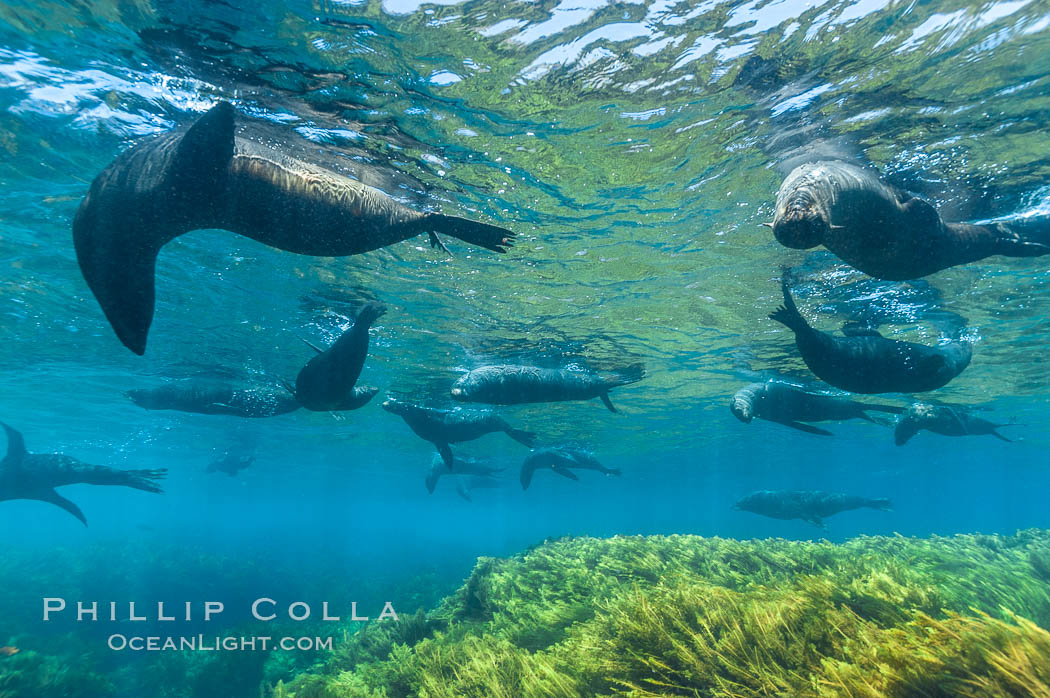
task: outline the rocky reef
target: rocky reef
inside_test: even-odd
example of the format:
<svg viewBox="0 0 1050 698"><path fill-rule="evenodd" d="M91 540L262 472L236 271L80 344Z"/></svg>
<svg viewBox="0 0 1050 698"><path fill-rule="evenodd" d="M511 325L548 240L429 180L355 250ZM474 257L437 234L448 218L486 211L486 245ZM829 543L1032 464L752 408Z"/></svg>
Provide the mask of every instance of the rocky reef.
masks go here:
<svg viewBox="0 0 1050 698"><path fill-rule="evenodd" d="M745 541L691 536L578 538L549 541L511 559L481 558L466 583L431 612L363 626L307 672L267 690L274 698L424 697L535 698L594 696L1050 696L1050 531L1028 529L1012 536L962 535L945 538L863 537L840 544L773 540Z"/></svg>

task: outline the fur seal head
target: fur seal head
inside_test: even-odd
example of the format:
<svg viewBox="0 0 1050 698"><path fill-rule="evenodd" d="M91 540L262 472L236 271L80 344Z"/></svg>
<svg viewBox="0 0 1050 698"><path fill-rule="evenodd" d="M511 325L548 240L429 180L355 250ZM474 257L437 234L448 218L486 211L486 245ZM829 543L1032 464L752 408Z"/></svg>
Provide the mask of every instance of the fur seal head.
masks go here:
<svg viewBox="0 0 1050 698"><path fill-rule="evenodd" d="M730 406L731 412L741 421L745 423L750 423L754 416L752 403L748 396L737 393L732 399Z"/></svg>
<svg viewBox="0 0 1050 698"><path fill-rule="evenodd" d="M803 185L796 188L787 196L780 196L773 224L773 233L778 242L787 247L794 249L807 249L820 245L830 230L830 224L827 212L810 190Z"/></svg>

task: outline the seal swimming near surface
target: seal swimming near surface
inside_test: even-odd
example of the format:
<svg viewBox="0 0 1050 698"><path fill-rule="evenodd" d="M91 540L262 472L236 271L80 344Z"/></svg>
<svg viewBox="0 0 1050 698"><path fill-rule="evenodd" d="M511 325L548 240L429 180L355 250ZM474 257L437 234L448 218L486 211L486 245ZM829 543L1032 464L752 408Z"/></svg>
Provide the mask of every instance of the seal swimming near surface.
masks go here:
<svg viewBox="0 0 1050 698"><path fill-rule="evenodd" d="M484 477L492 477L506 469L496 468L485 465L477 459L460 457L455 457L451 467L447 466L440 454L435 454L433 458L425 479L425 484L428 492L432 494L435 490L438 481L444 475L474 475Z"/></svg>
<svg viewBox="0 0 1050 698"><path fill-rule="evenodd" d="M361 308L352 326L347 330L325 351L311 345L318 353L299 372L294 387L295 398L305 408L314 411L333 411L355 409L366 403L378 391L373 389L364 401L354 390L354 386L360 375L369 348L369 328L387 309L382 303L370 302Z"/></svg>
<svg viewBox="0 0 1050 698"><path fill-rule="evenodd" d="M120 340L136 354L143 354L154 312L156 256L164 245L184 233L201 228L225 229L287 252L317 256L345 256L368 252L427 232L432 246L444 246L436 235L447 234L474 245L502 253L511 245L516 234L503 228L455 217L412 210L377 189L327 169L286 156L271 147L234 135L234 106L223 101L199 118L190 128L156 136L125 151L94 180L73 221L74 246L82 274Z"/></svg>
<svg viewBox="0 0 1050 698"><path fill-rule="evenodd" d="M165 477L167 469L149 469L121 470L104 466L85 464L72 457L61 454L32 454L27 452L22 434L5 423L0 423L7 436L7 454L0 463L0 501L21 499L41 501L56 505L71 514L87 526L86 518L77 505L57 493L54 488L74 484L86 484L128 487L154 493L163 493L156 481Z"/></svg>
<svg viewBox="0 0 1050 698"><path fill-rule="evenodd" d="M170 382L153 388L129 390L124 394L137 405L148 410L175 410L202 414L227 415L249 418L265 418L288 413L299 409L301 405L281 388L260 384L235 384L223 381L190 379Z"/></svg>
<svg viewBox="0 0 1050 698"><path fill-rule="evenodd" d="M771 380L764 383L752 383L736 392L731 401L730 410L741 422L750 423L755 417L777 423L812 434L831 436L831 432L804 422L841 421L855 418L875 422L866 411L875 411L900 414L905 408L889 405L865 403L839 395L832 395L808 390L780 381Z"/></svg>
<svg viewBox="0 0 1050 698"><path fill-rule="evenodd" d="M528 489L534 474L538 470L548 469L570 479L575 480L580 479L571 470L578 469L584 469L595 470L607 475L621 475L622 471L617 468L608 468L603 465L590 453L580 449L561 447L557 448L543 448L535 450L526 457L522 465L519 478L523 489Z"/></svg>
<svg viewBox="0 0 1050 698"><path fill-rule="evenodd" d="M512 404L583 400L599 397L610 411L617 412L609 397L609 389L641 381L645 372L640 363L612 372L611 376L603 376L592 372L566 369L551 369L520 365L494 365L477 368L460 377L451 388L451 395L455 400L495 404Z"/></svg>
<svg viewBox="0 0 1050 698"><path fill-rule="evenodd" d="M1011 424L996 423L974 416L967 407L956 405L935 405L921 402L913 404L902 414L895 427L894 434L896 446L903 445L913 436L923 429L947 436L991 435L1003 441L1012 442L1012 440L1004 436L996 430Z"/></svg>
<svg viewBox="0 0 1050 698"><path fill-rule="evenodd" d="M785 520L800 519L825 529L823 519L841 512L861 508L870 508L882 511L889 511L893 508L891 500L886 498L873 499L836 493L817 491L782 491L762 490L750 494L737 501L733 508L773 518Z"/></svg>
<svg viewBox="0 0 1050 698"><path fill-rule="evenodd" d="M477 439L489 433L502 432L525 446L531 447L535 439L535 433L511 427L503 418L488 410L472 410L460 408L445 410L418 406L389 397L382 404L383 409L402 417L411 430L421 438L434 444L448 468L452 468L454 463L450 444Z"/></svg>
<svg viewBox="0 0 1050 698"><path fill-rule="evenodd" d="M769 316L794 331L798 349L804 361L813 373L828 384L850 392L866 394L894 392L907 393L927 392L944 386L966 368L972 358L972 348L969 343L958 341L936 347L885 338L875 330L848 325L843 327L844 337L838 337L812 328L800 314L791 296L785 275L781 282L784 304Z"/></svg>
<svg viewBox="0 0 1050 698"><path fill-rule="evenodd" d="M973 262L991 256L1030 257L1050 254L1050 216L989 223L945 223L935 208L928 202L881 181L872 171L843 161L817 161L798 166L788 174L778 191L772 230L780 244L796 249L807 249L821 245L855 268L871 276L888 280L911 280L954 266Z"/></svg>

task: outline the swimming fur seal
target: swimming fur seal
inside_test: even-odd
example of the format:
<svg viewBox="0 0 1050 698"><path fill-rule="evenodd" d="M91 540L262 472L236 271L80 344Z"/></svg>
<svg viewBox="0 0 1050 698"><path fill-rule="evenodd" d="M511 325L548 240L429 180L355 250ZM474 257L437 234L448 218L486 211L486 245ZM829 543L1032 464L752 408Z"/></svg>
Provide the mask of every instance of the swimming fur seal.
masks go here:
<svg viewBox="0 0 1050 698"><path fill-rule="evenodd" d="M222 472L232 477L236 476L239 471L249 468L254 462L254 456L249 454L243 455L237 455L231 452L227 452L221 457L208 464L205 473Z"/></svg>
<svg viewBox="0 0 1050 698"><path fill-rule="evenodd" d="M832 432L803 422L839 421L857 418L874 422L866 411L876 411L899 414L905 409L890 405L865 403L845 397L810 391L787 383L772 380L765 383L753 383L737 391L732 398L730 407L733 414L742 422L749 423L756 417L777 423L812 434L831 436Z"/></svg>
<svg viewBox="0 0 1050 698"><path fill-rule="evenodd" d="M973 262L989 256L1031 257L1050 254L1050 217L980 224L962 223L945 223L931 204L883 182L871 171L843 161L816 161L796 167L784 180L778 192L772 226L774 235L781 244L794 249L808 249L822 244L830 251L855 268L871 276L888 280L911 280L957 265Z"/></svg>
<svg viewBox="0 0 1050 698"><path fill-rule="evenodd" d="M969 343L958 341L936 347L883 338L876 330L847 325L843 329L844 337L837 337L812 328L800 314L791 296L785 275L781 282L784 304L769 316L793 331L800 354L811 371L823 381L846 391L867 394L892 392L911 393L930 391L945 385L967 367L972 355L972 348Z"/></svg>
<svg viewBox="0 0 1050 698"><path fill-rule="evenodd" d="M991 435L1001 440L1011 442L1012 440L999 433L998 428L1011 425L996 423L974 416L967 407L955 405L935 405L921 402L912 404L897 422L894 433L896 446L902 445L918 432L924 429L947 436Z"/></svg>
<svg viewBox="0 0 1050 698"><path fill-rule="evenodd" d="M393 398L387 398L382 405L383 409L400 416L419 437L434 444L448 468L452 468L454 463L450 444L476 439L488 433L503 432L523 445L531 447L535 439L535 433L511 427L506 421L491 411L462 409L444 410L413 405Z"/></svg>
<svg viewBox="0 0 1050 698"><path fill-rule="evenodd" d="M451 467L445 465L443 458L440 454L435 454L425 479L425 484L428 492L432 494L435 490L438 480L445 474L458 475L474 475L482 477L491 477L503 471L505 468L496 468L485 465L481 462L473 458L455 457Z"/></svg>
<svg viewBox="0 0 1050 698"><path fill-rule="evenodd" d="M53 488L67 485L82 484L124 486L154 493L163 493L156 481L165 477L167 469L120 470L104 466L89 465L63 454L31 454L26 452L23 435L5 423L0 422L8 441L6 457L0 462L0 501L22 499L42 501L56 505L74 516L87 527L87 520L77 505L59 495Z"/></svg>
<svg viewBox="0 0 1050 698"><path fill-rule="evenodd" d="M325 351L311 345L318 353L304 367L297 376L294 388L295 399L305 408L315 411L333 411L355 409L368 401L378 391L372 390L363 404L354 390L354 386L361 372L369 348L369 328L376 319L385 313L386 308L382 303L370 302L361 308L352 327L347 330Z"/></svg>
<svg viewBox="0 0 1050 698"><path fill-rule="evenodd" d="M591 453L578 449L561 447L563 448L544 448L535 450L527 456L522 465L520 473L520 480L523 490L528 488L535 472L541 469L549 469L556 473L573 480L580 480L571 470L576 469L586 469L595 470L607 475L621 475L622 471L617 468L608 468L602 465Z"/></svg>
<svg viewBox="0 0 1050 698"><path fill-rule="evenodd" d="M458 495L468 502L472 502L471 492L475 489L486 488L498 488L502 486L503 481L494 477L488 476L471 475L457 478L456 491Z"/></svg>
<svg viewBox="0 0 1050 698"><path fill-rule="evenodd" d="M227 382L195 379L170 382L154 388L129 390L125 394L137 405L148 410L174 410L204 414L221 414L249 418L263 418L289 413L300 408L299 402L279 388L260 384L247 384L235 385Z"/></svg>
<svg viewBox="0 0 1050 698"><path fill-rule="evenodd" d="M551 369L519 365L494 365L477 368L460 377L451 388L451 395L455 400L497 404L511 404L583 400L599 397L611 412L617 412L607 393L613 388L637 382L644 378L644 369L640 363L616 371L609 377L585 371L562 369Z"/></svg>
<svg viewBox="0 0 1050 698"><path fill-rule="evenodd" d="M154 310L155 259L164 244L189 231L205 228L225 229L288 252L318 256L344 256L368 252L427 232L432 245L443 246L436 234L443 233L500 253L512 244L515 234L502 228L445 215L413 211L378 190L337 173L281 154L268 146L234 136L234 107L225 101L212 108L187 129L156 136L124 152L95 179L75 215L73 235L78 262L83 275L120 340L135 353L143 355Z"/></svg>
<svg viewBox="0 0 1050 698"><path fill-rule="evenodd" d="M826 528L823 519L841 512L861 508L870 508L882 511L890 511L892 507L891 500L885 498L871 499L837 493L818 491L781 491L761 490L748 495L737 501L733 508L773 518L785 520L800 519L822 528Z"/></svg>

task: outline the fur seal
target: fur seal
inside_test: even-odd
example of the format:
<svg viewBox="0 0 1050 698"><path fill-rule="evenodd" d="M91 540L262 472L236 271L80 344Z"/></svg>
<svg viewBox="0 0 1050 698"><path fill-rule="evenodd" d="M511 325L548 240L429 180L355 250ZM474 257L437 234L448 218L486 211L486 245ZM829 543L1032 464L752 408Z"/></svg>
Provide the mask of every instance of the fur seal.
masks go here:
<svg viewBox="0 0 1050 698"><path fill-rule="evenodd" d="M613 388L637 382L644 378L644 369L640 363L616 371L609 377L585 371L562 369L551 369L519 365L490 365L471 370L456 381L451 389L451 395L455 400L497 404L512 404L583 400L599 397L610 411L617 412L607 393Z"/></svg>
<svg viewBox="0 0 1050 698"><path fill-rule="evenodd" d="M286 156L263 144L234 136L234 107L223 101L199 118L191 127L151 138L124 152L96 178L74 217L73 235L77 258L82 274L120 340L135 353L143 355L154 310L155 262L161 248L176 237L198 228L226 229L284 251L313 256L345 256L368 252L427 232L433 246L443 246L436 234L445 234L500 253L512 244L514 233L499 227L449 216L414 211L378 190L329 170Z"/></svg>
<svg viewBox="0 0 1050 698"><path fill-rule="evenodd" d="M486 410L470 410L458 408L451 410L443 410L419 406L400 401L394 398L387 398L382 405L383 409L400 416L419 437L434 444L447 468L452 468L454 463L450 444L476 439L488 433L503 432L523 445L531 447L535 439L535 433L513 428L504 420L493 412Z"/></svg>
<svg viewBox="0 0 1050 698"><path fill-rule="evenodd" d="M221 457L211 462L207 467L205 473L222 472L234 478L239 472L250 467L255 460L254 455L236 455L228 451Z"/></svg>
<svg viewBox="0 0 1050 698"><path fill-rule="evenodd" d="M823 519L841 512L861 508L870 508L882 511L892 511L892 500L884 498L872 499L836 493L817 491L781 491L761 490L748 495L736 502L733 508L773 518L785 520L800 519L822 528L826 528Z"/></svg>
<svg viewBox="0 0 1050 698"><path fill-rule="evenodd" d="M904 444L913 436L923 429L947 436L991 435L1008 442L1013 441L998 432L998 428L1011 425L996 423L974 416L967 407L955 405L936 405L919 402L911 405L898 421L894 431L895 443L899 446Z"/></svg>
<svg viewBox="0 0 1050 698"><path fill-rule="evenodd" d="M549 469L558 474L573 480L579 479L571 470L576 469L584 469L595 470L607 475L621 475L622 471L617 468L608 468L602 465L591 453L578 449L564 448L547 448L537 449L528 455L522 465L520 473L520 480L523 490L528 488L535 472L540 469Z"/></svg>
<svg viewBox="0 0 1050 698"><path fill-rule="evenodd" d="M314 411L334 411L355 409L368 402L377 391L373 388L362 403L361 398L354 390L354 386L361 372L369 348L369 328L376 319L385 313L386 308L382 303L370 302L361 308L351 328L347 330L325 351L311 345L318 353L304 367L297 376L294 388L295 399L306 409Z"/></svg>
<svg viewBox="0 0 1050 698"><path fill-rule="evenodd" d="M299 402L279 388L258 384L235 385L227 382L195 379L170 382L154 388L129 390L125 394L137 405L148 410L175 410L203 414L219 414L250 418L263 418L289 413L300 408Z"/></svg>
<svg viewBox="0 0 1050 698"><path fill-rule="evenodd" d="M991 256L1030 257L1050 254L1050 218L977 224L943 222L937 210L929 203L882 181L871 171L843 161L818 161L801 165L788 174L778 191L772 230L780 244L796 249L806 249L821 245L855 268L871 276L888 280L911 280L954 266L973 262Z"/></svg>
<svg viewBox="0 0 1050 698"><path fill-rule="evenodd" d="M41 501L56 505L71 514L87 526L87 520L77 505L59 495L54 488L67 485L80 484L123 486L154 493L163 493L156 481L165 477L167 469L120 470L108 467L85 464L72 457L60 454L31 454L26 452L23 435L5 423L0 422L8 441L6 457L0 462L0 501L23 499Z"/></svg>
<svg viewBox="0 0 1050 698"><path fill-rule="evenodd" d="M936 347L883 338L876 330L848 325L843 328L844 337L837 337L812 328L800 314L791 296L786 277L781 281L784 304L769 316L793 331L800 354L811 371L822 380L836 387L850 392L868 394L893 392L908 393L926 392L944 386L966 368L972 356L972 348L969 343L958 341Z"/></svg>
<svg viewBox="0 0 1050 698"><path fill-rule="evenodd" d="M435 454L425 479L425 484L428 492L432 494L435 490L438 481L444 474L457 475L473 475L483 477L492 477L506 469L486 466L482 462L472 458L455 457L451 467L446 466L441 455Z"/></svg>
<svg viewBox="0 0 1050 698"><path fill-rule="evenodd" d="M475 489L487 488L492 489L501 487L504 481L490 476L472 475L457 478L456 491L459 496L468 502L472 502L471 492Z"/></svg>
<svg viewBox="0 0 1050 698"><path fill-rule="evenodd" d="M868 410L899 414L903 412L903 408L890 405L863 403L844 396L831 395L807 390L787 383L772 380L765 383L753 383L737 391L732 398L730 407L733 414L742 422L749 423L756 417L777 423L812 434L831 436L831 432L804 422L841 421L855 418L875 422L867 414Z"/></svg>

